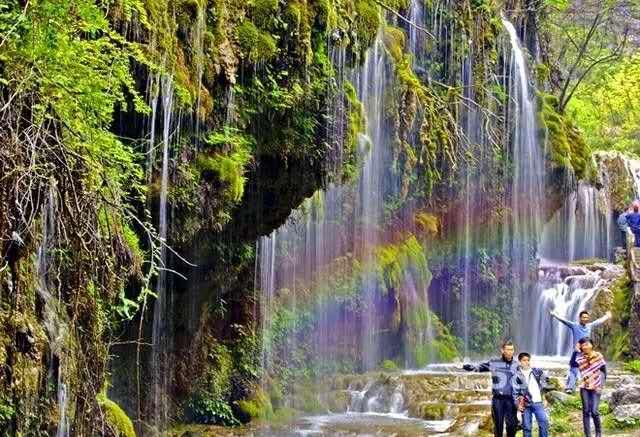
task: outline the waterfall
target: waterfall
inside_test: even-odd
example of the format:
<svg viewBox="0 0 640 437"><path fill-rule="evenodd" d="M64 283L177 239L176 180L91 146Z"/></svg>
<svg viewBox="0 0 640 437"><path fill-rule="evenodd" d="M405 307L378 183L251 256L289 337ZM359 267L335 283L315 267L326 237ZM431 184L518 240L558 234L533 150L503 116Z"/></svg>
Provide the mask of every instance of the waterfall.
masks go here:
<svg viewBox="0 0 640 437"><path fill-rule="evenodd" d="M530 332L535 333L535 341L532 346L534 353L544 355L569 355L573 349L571 331L550 316L549 312L553 310L565 320L576 321L581 311L588 309L589 302L593 299L602 283L600 271L592 272L580 267L570 268L558 266L547 266L540 270L540 279L537 285L539 296L536 306L536 315Z"/></svg>
<svg viewBox="0 0 640 437"><path fill-rule="evenodd" d="M171 346L171 322L170 305L172 297L167 282L167 256L165 244L161 248L161 267L158 277L156 288L157 297L154 304L152 334L153 351L152 356L154 415L155 426L160 429L166 424L169 417L169 407L167 399L167 391L170 383L169 368L171 367L167 360L167 355ZM169 150L171 139L171 134L173 111L173 77L166 75L161 78L162 92L162 162L159 209L159 238L166 243L168 226L167 213L167 198L169 179Z"/></svg>
<svg viewBox="0 0 640 437"><path fill-rule="evenodd" d="M67 385L65 381L65 351L68 332L68 326L66 315L60 295L56 296L52 295L52 286L49 274L53 264L50 253L53 248L56 231L55 222L57 214L57 198L55 181L51 180L49 184L46 198L42 208L41 218L42 222L42 238L37 252L36 269L38 276L37 285L37 293L44 302L43 317L43 323L49 340L50 354L50 366L49 378L55 380L57 391L56 395L59 419L55 437L67 437L69 433L68 400ZM57 376L53 367L57 361Z"/></svg>
<svg viewBox="0 0 640 437"><path fill-rule="evenodd" d="M151 73L148 79L147 91L148 95L149 105L151 108L151 116L149 128L149 142L147 150L147 182L150 183L152 177L155 158L155 132L157 113L159 94L159 76L155 74Z"/></svg>
<svg viewBox="0 0 640 437"><path fill-rule="evenodd" d="M584 259L598 259L611 260L613 252L613 232L612 213L610 203L604 190L600 190L582 181L577 184L574 191L569 192L562 206L545 225L541 240L541 256L543 260L559 263L564 263Z"/></svg>
<svg viewBox="0 0 640 437"><path fill-rule="evenodd" d="M330 52L338 77L331 94L334 99L344 99L344 87L350 82L363 106L366 117L366 132L359 133L356 151L360 165L355 181L342 184L332 183L304 202L300 208L293 212L285 224L268 236L258 240L256 275L262 336L262 362L264 375L277 371L276 363L286 363L290 373L295 376L296 367L304 365L313 368L317 375L335 372L336 366L348 365L347 371L376 369L387 356L403 356L406 367L414 365L417 347L423 356L428 354L428 346L435 337L429 312L427 292L429 281L423 276L427 266L413 264L407 259L393 291L387 292L381 277L379 259L381 250L396 243L390 235L403 229L385 230L384 196L400 187L400 177L392 171L393 142L389 135L385 110L388 105L391 66L380 33L370 49L362 66L352 71L344 70L344 50L336 48ZM333 120L328 131L328 142L338 148L343 147L344 127L341 120ZM327 113L342 119L348 109L342 102L329 101ZM385 329L391 316L404 327L393 338ZM289 405L295 407L296 384L291 381ZM332 150L329 157L341 162L342 150ZM298 348L309 344L307 362L299 362L305 357ZM345 307L344 301L354 303L358 308Z"/></svg>
<svg viewBox="0 0 640 437"><path fill-rule="evenodd" d="M529 286L528 279L532 260L536 254L538 239L541 234L541 226L544 209L544 151L537 138L536 115L534 101L529 89L529 82L527 76L527 65L516 30L510 22L503 18L503 24L509 35L511 44L511 54L509 68L509 83L508 126L511 143L512 182L508 196L507 206L511 211L511 219L505 223L504 242L505 246L504 253L509 255L511 262L511 269L513 293L512 304L512 316L519 319L523 311L521 298Z"/></svg>

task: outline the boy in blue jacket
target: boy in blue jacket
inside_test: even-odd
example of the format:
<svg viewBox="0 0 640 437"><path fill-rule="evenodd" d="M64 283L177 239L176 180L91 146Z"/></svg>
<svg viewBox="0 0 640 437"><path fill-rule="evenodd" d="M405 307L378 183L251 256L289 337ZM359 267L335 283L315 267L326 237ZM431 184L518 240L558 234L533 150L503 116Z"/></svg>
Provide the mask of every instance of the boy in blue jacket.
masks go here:
<svg viewBox="0 0 640 437"><path fill-rule="evenodd" d="M512 381L513 393L513 400L517 408L523 415L522 428L523 426L524 437L531 437L532 433L533 416L535 416L539 429L539 437L548 437L548 432L549 424L546 412L544 408L543 399L544 394L549 388L548 377L542 369L530 367L530 362L531 356L528 352L523 352L518 355L519 365Z"/></svg>

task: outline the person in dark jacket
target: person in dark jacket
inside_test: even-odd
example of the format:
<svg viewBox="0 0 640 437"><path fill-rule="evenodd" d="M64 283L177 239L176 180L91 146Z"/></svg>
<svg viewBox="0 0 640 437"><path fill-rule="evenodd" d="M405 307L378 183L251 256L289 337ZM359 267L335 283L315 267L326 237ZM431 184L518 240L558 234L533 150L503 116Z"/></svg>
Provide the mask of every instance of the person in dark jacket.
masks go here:
<svg viewBox="0 0 640 437"><path fill-rule="evenodd" d="M633 208L633 212L626 215L626 219L630 229L634 236L635 242L635 247L640 247L640 207L634 203Z"/></svg>
<svg viewBox="0 0 640 437"><path fill-rule="evenodd" d="M515 437L518 423L517 416L517 409L513 401L513 392L512 381L517 370L518 364L513 358L515 347L511 341L506 341L502 344L500 357L476 365L472 364L466 364L462 367L465 371L486 372L491 372L492 382L492 417L494 425L494 435L497 437L503 437L503 430L506 424L507 437Z"/></svg>
<svg viewBox="0 0 640 437"><path fill-rule="evenodd" d="M548 437L548 432L549 422L544 408L543 399L544 394L550 387L548 377L542 369L530 367L530 353L523 352L518 355L519 366L512 382L513 390L513 399L517 409L523 413L523 427L524 437L532 437L532 432L533 416L535 416L539 430L539 437Z"/></svg>

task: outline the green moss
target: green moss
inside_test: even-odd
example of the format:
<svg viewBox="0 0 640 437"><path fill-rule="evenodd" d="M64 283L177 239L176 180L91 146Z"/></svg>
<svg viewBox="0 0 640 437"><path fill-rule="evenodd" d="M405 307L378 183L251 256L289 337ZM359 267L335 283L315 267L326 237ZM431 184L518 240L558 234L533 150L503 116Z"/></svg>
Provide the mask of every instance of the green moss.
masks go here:
<svg viewBox="0 0 640 437"><path fill-rule="evenodd" d="M372 0L358 0L355 4L355 28L358 44L364 48L369 47L375 39L380 23L380 13L378 5Z"/></svg>
<svg viewBox="0 0 640 437"><path fill-rule="evenodd" d="M344 86L346 99L348 104L348 129L346 133L344 145L346 158L343 163L344 177L345 180L351 180L355 178L357 171L357 165L356 161L357 153L357 148L359 139L366 129L365 114L364 107L357 97L355 89L350 82L346 82Z"/></svg>
<svg viewBox="0 0 640 437"><path fill-rule="evenodd" d="M411 235L403 241L397 244L392 244L379 247L376 251L377 267L379 276L381 283L386 284L388 289L399 288L404 280L406 268L410 270L414 273L417 280L424 284L428 285L431 280L431 274L428 268L427 260L424 249L415 236Z"/></svg>
<svg viewBox="0 0 640 437"><path fill-rule="evenodd" d="M253 0L252 2L253 4L251 10L252 17L257 26L264 28L268 27L269 23L276 17L278 10L278 0Z"/></svg>
<svg viewBox="0 0 640 437"><path fill-rule="evenodd" d="M447 404L443 403L433 402L421 402L418 406L416 414L417 413L419 417L425 420L441 420L445 419L447 410Z"/></svg>
<svg viewBox="0 0 640 437"><path fill-rule="evenodd" d="M251 21L244 21L237 27L237 34L239 45L246 60L256 63L270 61L277 53L277 45L275 39L269 33L259 30Z"/></svg>
<svg viewBox="0 0 640 437"><path fill-rule="evenodd" d="M557 109L559 104L556 96L540 93L538 97L538 122L546 141L550 160L557 166L572 168L579 179L583 179L592 173L592 162L590 158L590 150L580 132L566 114L560 114Z"/></svg>
<svg viewBox="0 0 640 437"><path fill-rule="evenodd" d="M260 387L256 387L249 399L237 401L237 405L242 413L250 417L252 420L256 419L269 420L273 415L273 410L271 402L267 395Z"/></svg>
<svg viewBox="0 0 640 437"><path fill-rule="evenodd" d="M104 414L107 425L113 433L115 437L135 437L136 435L134 427L131 420L120 406L105 396L102 395L98 397L98 402Z"/></svg>
<svg viewBox="0 0 640 437"><path fill-rule="evenodd" d="M612 312L613 316L611 333L606 345L606 354L615 360L621 361L630 358L629 337L629 332L628 328L631 312L632 283L629 276L626 274L611 285L611 290L613 294L613 307Z"/></svg>

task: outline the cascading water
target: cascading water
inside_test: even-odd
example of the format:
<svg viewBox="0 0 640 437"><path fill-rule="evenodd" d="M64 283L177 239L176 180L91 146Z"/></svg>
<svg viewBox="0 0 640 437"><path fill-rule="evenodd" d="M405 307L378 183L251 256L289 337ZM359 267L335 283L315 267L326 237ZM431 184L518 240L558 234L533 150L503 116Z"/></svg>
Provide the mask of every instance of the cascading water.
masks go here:
<svg viewBox="0 0 640 437"><path fill-rule="evenodd" d="M573 348L570 330L556 320L552 319L549 312L554 311L566 320L576 321L580 312L587 309L589 303L595 296L602 283L601 271L591 271L578 267L573 268L550 266L545 266L540 271L540 279L538 283L539 300L536 304L536 314L531 331L536 333L532 350L541 355L569 355Z"/></svg>
<svg viewBox="0 0 640 437"><path fill-rule="evenodd" d="M42 209L42 239L37 254L37 261L38 283L37 291L44 304L43 316L44 324L49 340L49 345L51 353L50 362L58 364L57 369L51 368L49 377L55 380L57 391L56 395L59 419L55 437L67 437L69 433L68 400L67 387L65 380L65 342L67 341L68 329L64 310L61 306L60 296L54 296L51 292L51 283L49 277L49 272L52 267L52 261L50 254L54 244L55 233L56 201L56 194L55 181L51 180L49 185L46 199Z"/></svg>
<svg viewBox="0 0 640 437"><path fill-rule="evenodd" d="M386 250L395 250L394 238L386 234L384 225L383 196L401 185L391 170L391 142L388 136L384 111L390 80L390 66L380 34L361 68L349 75L366 114L367 135L360 134L357 145L358 159L362 164L356 181L343 185L330 184L326 190L317 193L289 218L286 224L267 237L263 237L258 244L259 257L256 274L260 291L260 317L263 335L263 369L266 374L275 370L274 364L284 363L294 370L300 354L297 335L311 343L313 364L318 373L332 372L339 363L353 363L358 371L378 368L384 356L401 354L404 346L405 365L413 366L417 346L423 356L428 353L427 346L434 337L428 308L426 267L419 262L407 259L392 296L381 281L379 259ZM395 341L383 328L391 317L398 317L398 337ZM416 240L396 244L407 252L419 254L423 250ZM291 332L285 342L277 335L285 323ZM346 307L340 302L353 300L357 294L357 309ZM337 106L328 109L338 116L350 108ZM341 66L342 52L337 50L331 57ZM340 123L336 123L330 135L341 133ZM331 141L340 147L341 141ZM337 91L334 96L345 95Z"/></svg>
<svg viewBox="0 0 640 437"><path fill-rule="evenodd" d="M171 295L167 282L166 270L167 266L167 256L166 247L163 243L160 254L162 266L159 273L156 287L157 296L155 301L153 315L152 338L153 349L152 353L154 414L154 421L157 428L161 429L167 422L169 415L169 407L166 397L170 381L169 366L167 355L171 346L171 316L170 311ZM167 216L167 197L169 181L169 149L171 141L171 135L173 111L173 78L167 75L162 77L161 82L162 88L161 92L163 117L162 124L162 162L159 209L159 237L164 243L167 238L168 223Z"/></svg>
<svg viewBox="0 0 640 437"><path fill-rule="evenodd" d="M577 186L575 191L571 191L562 207L556 212L549 222L545 225L541 241L540 253L543 260L555 262L569 262L584 259L611 259L613 251L612 226L612 211L607 197L603 191L581 181Z"/></svg>
<svg viewBox="0 0 640 437"><path fill-rule="evenodd" d="M544 150L537 138L536 115L534 101L530 91L527 73L528 69L518 35L512 23L503 18L503 24L510 38L511 46L511 59L508 67L509 89L508 120L507 129L510 136L512 172L512 179L507 206L511 212L511 219L504 223L504 253L508 255L511 263L512 307L514 317L524 316L521 298L530 286L527 280L531 267L532 260L535 259L538 239L541 233L544 204Z"/></svg>

